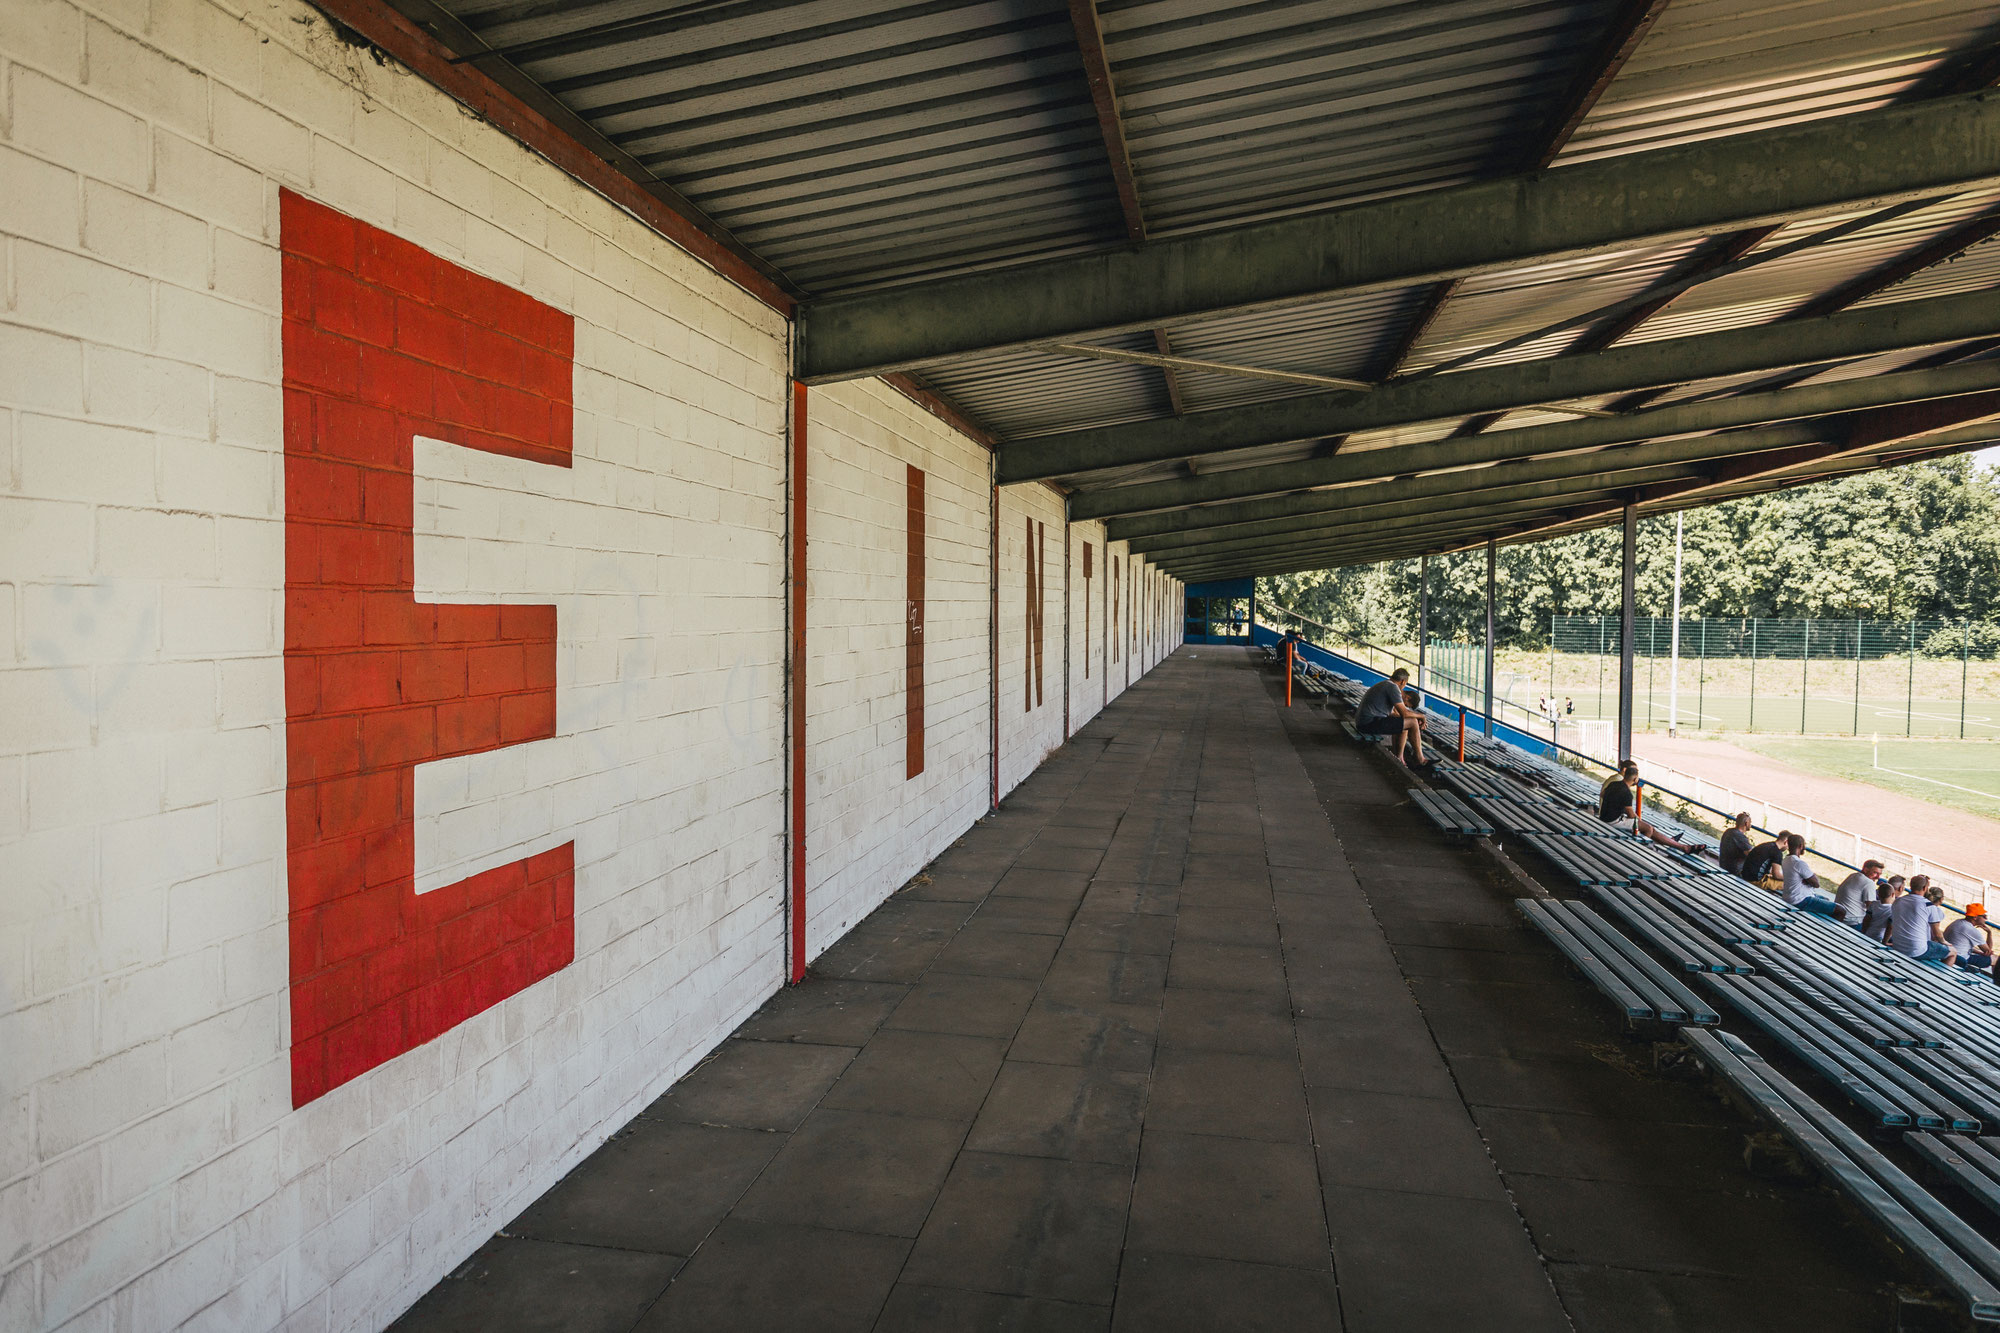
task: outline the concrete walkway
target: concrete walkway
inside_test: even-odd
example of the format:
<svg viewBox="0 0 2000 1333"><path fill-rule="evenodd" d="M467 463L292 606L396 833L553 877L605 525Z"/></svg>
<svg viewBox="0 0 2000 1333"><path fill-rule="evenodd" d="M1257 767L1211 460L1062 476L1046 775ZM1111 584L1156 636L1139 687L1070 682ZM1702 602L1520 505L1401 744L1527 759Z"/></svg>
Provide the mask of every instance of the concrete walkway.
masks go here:
<svg viewBox="0 0 2000 1333"><path fill-rule="evenodd" d="M716 1053L422 1300L399 1328L639 1330L1411 1330L1891 1329L1902 1263L1816 1190L1758 1183L1742 1167L1745 1124L1696 1086L1655 1075L1609 1025L1609 1008L1518 922L1479 861L1420 826L1397 785L1315 713L1274 707L1273 688L1238 649L1184 649L1116 702L921 877L821 959L809 983L779 994Z"/></svg>

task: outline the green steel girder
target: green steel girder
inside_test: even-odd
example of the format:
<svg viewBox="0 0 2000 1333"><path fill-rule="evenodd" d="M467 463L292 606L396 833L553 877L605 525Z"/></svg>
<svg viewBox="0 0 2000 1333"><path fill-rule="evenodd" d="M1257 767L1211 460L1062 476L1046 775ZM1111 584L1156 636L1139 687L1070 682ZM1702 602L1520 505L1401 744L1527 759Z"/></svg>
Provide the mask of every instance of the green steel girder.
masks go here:
<svg viewBox="0 0 2000 1333"><path fill-rule="evenodd" d="M1450 519L1422 529L1406 541L1380 540L1350 542L1333 535L1319 542L1278 540L1246 552L1209 556L1200 546L1177 552L1160 563L1178 576L1203 579L1277 570L1266 568L1273 560L1293 569L1332 567L1474 548L1492 536L1502 544L1541 541L1618 522L1625 497L1636 499L1645 516L1720 502L1748 495L1921 458L1941 457L2000 444L2000 422L1984 421L1881 445L1838 442L1795 448L1767 458L1768 470L1734 475L1722 471L1683 481L1656 482L1616 492L1617 504L1604 503L1604 496L1576 497L1541 506L1545 520L1462 525Z"/></svg>
<svg viewBox="0 0 2000 1333"><path fill-rule="evenodd" d="M1539 487L1554 487L1564 494L1622 483L1605 480L1617 474L1676 467L1688 469L1678 475L1699 476L1698 465L1743 455L1824 441L1826 429L1807 423L1786 423L1726 434L1622 446L1593 453L1548 457L1447 473L1115 519L1106 522L1107 538L1114 541L1302 516L1441 500L1449 507L1531 498ZM1406 510L1390 510L1373 518L1428 511L1437 506L1416 503Z"/></svg>
<svg viewBox="0 0 2000 1333"><path fill-rule="evenodd" d="M1405 515L1389 518L1369 518L1365 514L1359 518L1327 520L1320 517L1274 521L1269 524L1217 530L1175 538L1171 546L1146 548L1142 554L1154 561L1183 560L1195 555L1226 554L1306 541L1326 541L1348 536L1371 537L1407 530L1413 522L1428 522L1428 515ZM1548 511L1551 501L1538 497L1506 503L1459 508L1445 505L1432 512L1450 515L1450 519L1499 523L1509 520L1524 521ZM1609 487L1603 490L1565 498L1559 503L1569 505L1618 496L1622 491Z"/></svg>
<svg viewBox="0 0 2000 1333"><path fill-rule="evenodd" d="M1555 169L882 290L810 300L798 309L796 365L799 378L814 384L885 373L997 349L1077 339L1236 311L1311 301L1336 293L1435 281L1557 259L2000 184L2000 97L1975 93L1626 155Z"/></svg>
<svg viewBox="0 0 2000 1333"><path fill-rule="evenodd" d="M1632 442L1942 398L2000 388L2000 361L1974 361L1859 379L1819 382L1768 392L1676 404L1614 418L1581 420L1366 451L1349 455L1216 472L1192 478L1079 492L1070 499L1072 520L1095 519L1277 494L1315 487L1517 459Z"/></svg>
<svg viewBox="0 0 2000 1333"><path fill-rule="evenodd" d="M1315 393L1162 420L1129 423L1003 442L996 461L998 481L1009 484L1150 464L1566 400L1631 392L1739 374L1758 373L2000 334L2000 302L1983 293L1899 303L1814 319L1663 340L1572 357L1549 358L1391 382L1371 393Z"/></svg>

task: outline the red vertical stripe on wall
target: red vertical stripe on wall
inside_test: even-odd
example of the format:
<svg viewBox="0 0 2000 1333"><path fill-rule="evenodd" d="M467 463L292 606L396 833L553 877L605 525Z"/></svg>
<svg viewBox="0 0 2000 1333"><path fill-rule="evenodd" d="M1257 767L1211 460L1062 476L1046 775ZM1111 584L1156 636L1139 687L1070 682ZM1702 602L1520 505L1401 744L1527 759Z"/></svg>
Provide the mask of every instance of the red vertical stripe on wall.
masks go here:
<svg viewBox="0 0 2000 1333"><path fill-rule="evenodd" d="M925 558L925 473L913 465L906 468L906 781L924 772L924 648Z"/></svg>
<svg viewBox="0 0 2000 1333"><path fill-rule="evenodd" d="M789 978L794 984L804 979L807 953L806 922L806 705L808 605L807 540L808 387L794 380L791 395L790 505L789 560L787 608L790 619L790 657L788 677L788 742L789 771L788 830L789 872L788 896Z"/></svg>

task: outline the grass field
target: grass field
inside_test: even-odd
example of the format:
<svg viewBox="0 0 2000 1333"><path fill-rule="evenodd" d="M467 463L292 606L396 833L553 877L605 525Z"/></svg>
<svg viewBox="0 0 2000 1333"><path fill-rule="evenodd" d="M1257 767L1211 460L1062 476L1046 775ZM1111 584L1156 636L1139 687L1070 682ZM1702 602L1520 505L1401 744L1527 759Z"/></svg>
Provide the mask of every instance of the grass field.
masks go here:
<svg viewBox="0 0 2000 1333"><path fill-rule="evenodd" d="M1874 767L1874 745L1869 738L1843 739L1784 738L1763 735L1729 736L1732 743L1804 770L1865 783L1893 792L2000 821L2000 744L1976 741L1881 739L1880 768Z"/></svg>

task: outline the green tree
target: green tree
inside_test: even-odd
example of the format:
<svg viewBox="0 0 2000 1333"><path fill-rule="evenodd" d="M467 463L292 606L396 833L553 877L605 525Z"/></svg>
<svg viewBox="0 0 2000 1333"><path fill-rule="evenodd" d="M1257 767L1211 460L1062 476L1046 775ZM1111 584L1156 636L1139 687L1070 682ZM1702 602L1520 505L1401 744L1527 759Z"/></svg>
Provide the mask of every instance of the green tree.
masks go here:
<svg viewBox="0 0 2000 1333"><path fill-rule="evenodd" d="M1684 617L1812 617L1846 619L1968 619L1997 627L1975 638L2000 637L2000 469L1979 467L1969 455L1876 471L1685 511L1682 606ZM1545 646L1552 615L1613 615L1619 610L1620 535L1614 526L1500 549L1496 572L1496 632L1510 646ZM1409 561L1264 578L1259 595L1360 637L1408 642L1416 630L1419 562ZM1475 640L1484 634L1484 552L1477 549L1435 557L1431 563L1431 628L1437 638ZM1674 519L1663 515L1640 522L1636 595L1643 615L1666 615L1671 602Z"/></svg>

